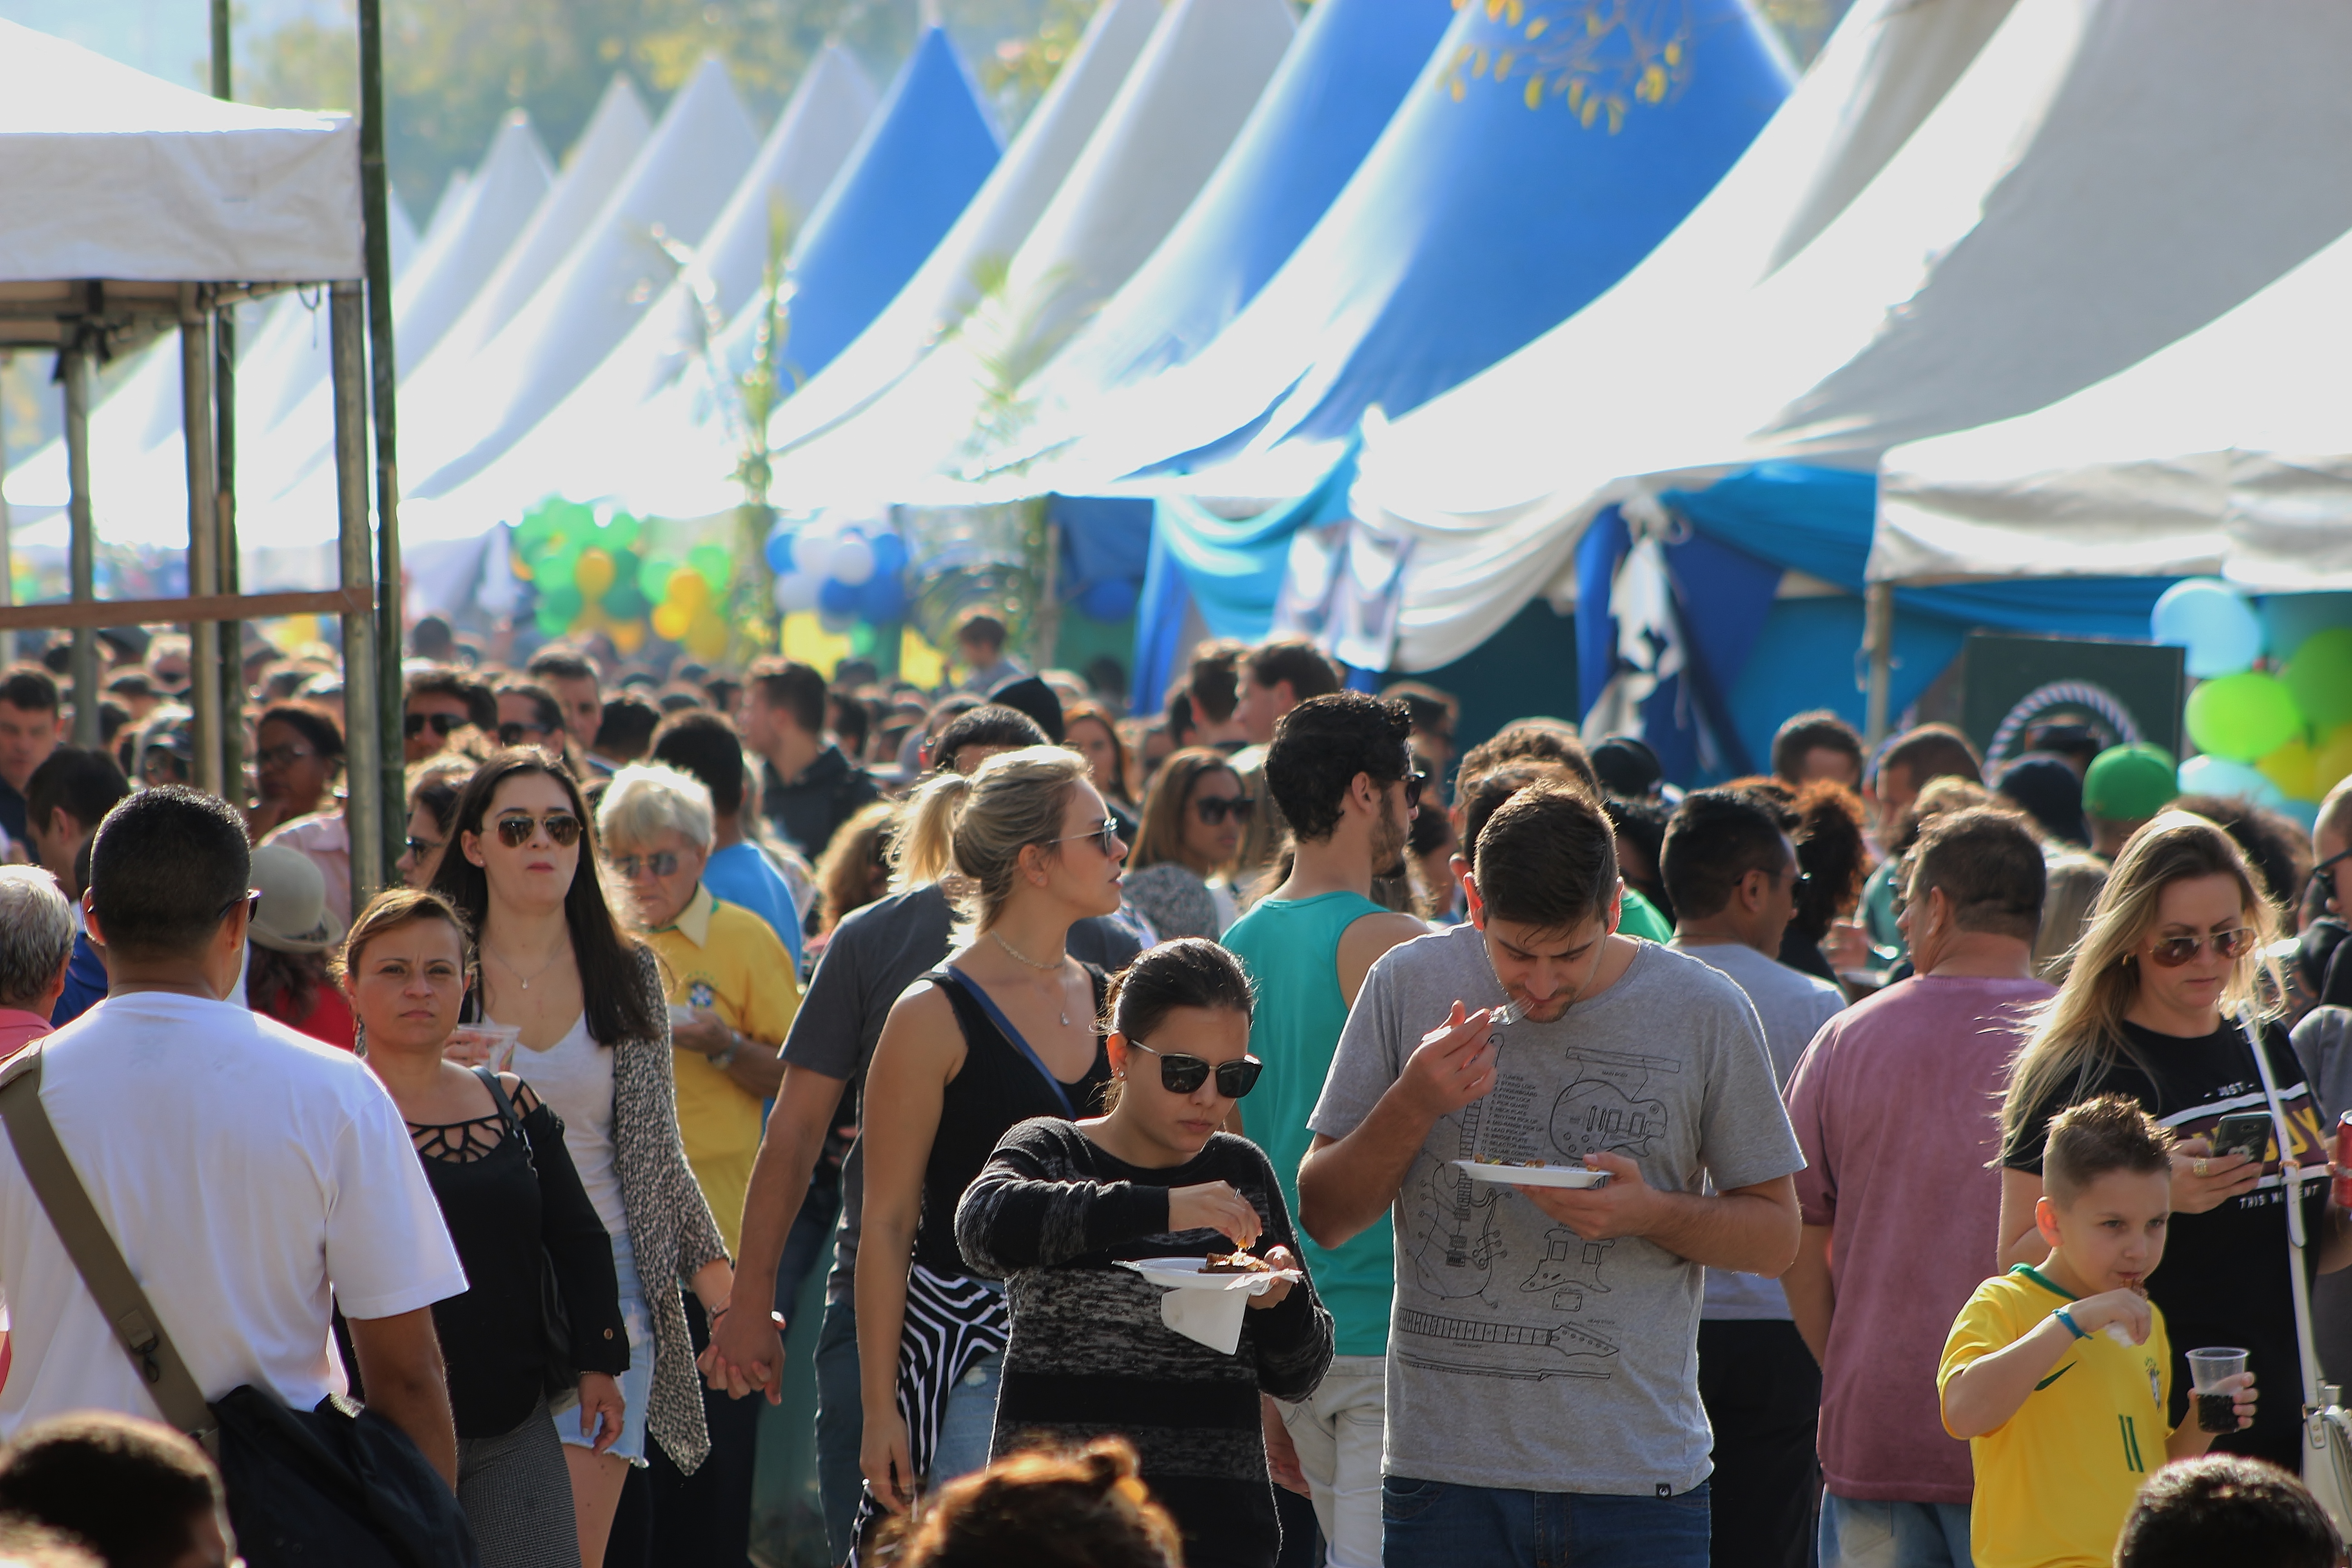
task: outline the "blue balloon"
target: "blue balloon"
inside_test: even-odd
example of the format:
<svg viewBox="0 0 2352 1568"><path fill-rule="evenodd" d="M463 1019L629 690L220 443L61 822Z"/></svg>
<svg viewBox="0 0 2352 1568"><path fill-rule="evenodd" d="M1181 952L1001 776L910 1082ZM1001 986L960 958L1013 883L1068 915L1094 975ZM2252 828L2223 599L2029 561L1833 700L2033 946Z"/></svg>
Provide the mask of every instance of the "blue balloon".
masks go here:
<svg viewBox="0 0 2352 1568"><path fill-rule="evenodd" d="M858 589L860 614L865 620L876 623L886 623L904 619L908 603L903 579L898 572L884 574L877 567L877 573Z"/></svg>
<svg viewBox="0 0 2352 1568"><path fill-rule="evenodd" d="M764 553L768 564L772 572L780 576L791 574L794 570L793 545L799 530L780 521L772 531L765 542Z"/></svg>
<svg viewBox="0 0 2352 1568"><path fill-rule="evenodd" d="M1126 578L1108 578L1090 583L1078 597L1077 604L1082 613L1097 621L1115 622L1124 620L1135 611L1139 597L1139 584Z"/></svg>
<svg viewBox="0 0 2352 1568"><path fill-rule="evenodd" d="M2151 617L2152 639L2159 643L2186 648L2185 670L2193 678L2209 679L2251 668L2263 649L2263 626L2248 600L2230 584L2212 578L2190 578L2174 584L2156 602Z"/></svg>
<svg viewBox="0 0 2352 1568"><path fill-rule="evenodd" d="M903 571L908 563L908 553L903 538L898 534L886 532L871 535L870 542L874 554L876 576L895 575Z"/></svg>
<svg viewBox="0 0 2352 1568"><path fill-rule="evenodd" d="M2275 809L2286 803L2283 793L2273 781L2252 765L2209 754L2199 754L2179 763L2177 781L2184 794L2242 797L2256 805Z"/></svg>
<svg viewBox="0 0 2352 1568"><path fill-rule="evenodd" d="M820 587L817 599L818 609L821 616L855 619L859 606L859 588L829 578Z"/></svg>

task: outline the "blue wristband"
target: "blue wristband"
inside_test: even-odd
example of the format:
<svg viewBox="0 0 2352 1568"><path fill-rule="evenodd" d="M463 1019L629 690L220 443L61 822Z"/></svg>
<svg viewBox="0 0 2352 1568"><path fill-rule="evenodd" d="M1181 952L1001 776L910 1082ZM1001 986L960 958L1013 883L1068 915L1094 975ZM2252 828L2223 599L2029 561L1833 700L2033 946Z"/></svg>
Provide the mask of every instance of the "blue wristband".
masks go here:
<svg viewBox="0 0 2352 1568"><path fill-rule="evenodd" d="M2073 1318L2069 1307L2062 1307L2053 1311L2053 1316L2063 1324L2077 1340L2089 1338L2088 1332L2081 1328Z"/></svg>

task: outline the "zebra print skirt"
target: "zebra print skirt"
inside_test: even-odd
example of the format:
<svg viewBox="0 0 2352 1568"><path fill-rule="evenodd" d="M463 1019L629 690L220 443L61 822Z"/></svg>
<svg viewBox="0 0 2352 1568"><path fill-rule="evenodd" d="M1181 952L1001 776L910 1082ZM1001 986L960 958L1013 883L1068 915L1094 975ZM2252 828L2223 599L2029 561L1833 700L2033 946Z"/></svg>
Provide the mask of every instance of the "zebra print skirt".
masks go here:
<svg viewBox="0 0 2352 1568"><path fill-rule="evenodd" d="M908 1458L920 1489L925 1485L938 1447L941 1422L950 1392L977 1361L1004 1349L1009 1332L1009 1310L1001 1286L969 1276L941 1275L916 1264L909 1268L899 1352L897 1405L908 1435ZM865 1563L877 1529L888 1515L875 1498L869 1483L861 1494L853 1535L852 1563Z"/></svg>

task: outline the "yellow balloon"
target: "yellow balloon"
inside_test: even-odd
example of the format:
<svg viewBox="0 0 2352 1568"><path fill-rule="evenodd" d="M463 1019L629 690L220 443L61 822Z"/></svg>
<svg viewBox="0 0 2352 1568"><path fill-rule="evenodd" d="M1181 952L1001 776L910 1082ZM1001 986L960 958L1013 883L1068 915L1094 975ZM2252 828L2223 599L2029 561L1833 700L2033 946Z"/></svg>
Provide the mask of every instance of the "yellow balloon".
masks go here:
<svg viewBox="0 0 2352 1568"><path fill-rule="evenodd" d="M643 621L614 623L611 628L610 635L617 650L625 655L634 655L642 649L646 639L646 628Z"/></svg>
<svg viewBox="0 0 2352 1568"><path fill-rule="evenodd" d="M699 660L713 661L722 658L728 651L729 631L725 622L715 614L707 611L695 616L687 635L686 646Z"/></svg>
<svg viewBox="0 0 2352 1568"><path fill-rule="evenodd" d="M709 584L699 574L689 570L682 570L673 574L667 584L666 598L668 604L675 605L690 616L709 605L711 595Z"/></svg>
<svg viewBox="0 0 2352 1568"><path fill-rule="evenodd" d="M666 603L653 608L650 617L654 633L669 642L683 642L694 619L688 613L673 603Z"/></svg>
<svg viewBox="0 0 2352 1568"><path fill-rule="evenodd" d="M2312 772L2312 793L2300 798L2317 800L2347 776L2352 776L2352 723L2339 726L2328 735L2315 754Z"/></svg>
<svg viewBox="0 0 2352 1568"><path fill-rule="evenodd" d="M944 680L946 661L940 652L930 645L912 626L906 626L902 632L899 674L902 678L926 689L936 688Z"/></svg>
<svg viewBox="0 0 2352 1568"><path fill-rule="evenodd" d="M2307 742L2298 736L2257 760L2254 766L2292 799L2316 799L2322 792L2315 786L2316 755Z"/></svg>
<svg viewBox="0 0 2352 1568"><path fill-rule="evenodd" d="M588 549L581 554L575 567L574 581L584 597L593 600L600 598L613 584L616 577L616 568L613 558L602 549Z"/></svg>

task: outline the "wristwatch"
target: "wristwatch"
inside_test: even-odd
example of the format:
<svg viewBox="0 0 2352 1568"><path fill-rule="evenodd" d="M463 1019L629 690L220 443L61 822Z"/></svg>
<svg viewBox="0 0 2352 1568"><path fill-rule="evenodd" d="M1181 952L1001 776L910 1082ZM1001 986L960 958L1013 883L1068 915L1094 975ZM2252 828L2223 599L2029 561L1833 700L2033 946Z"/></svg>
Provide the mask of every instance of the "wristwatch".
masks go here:
<svg viewBox="0 0 2352 1568"><path fill-rule="evenodd" d="M740 1032L730 1029L730 1043L724 1050L712 1056L709 1058L713 1066L722 1070L726 1069L735 1058L742 1047L743 1038Z"/></svg>

